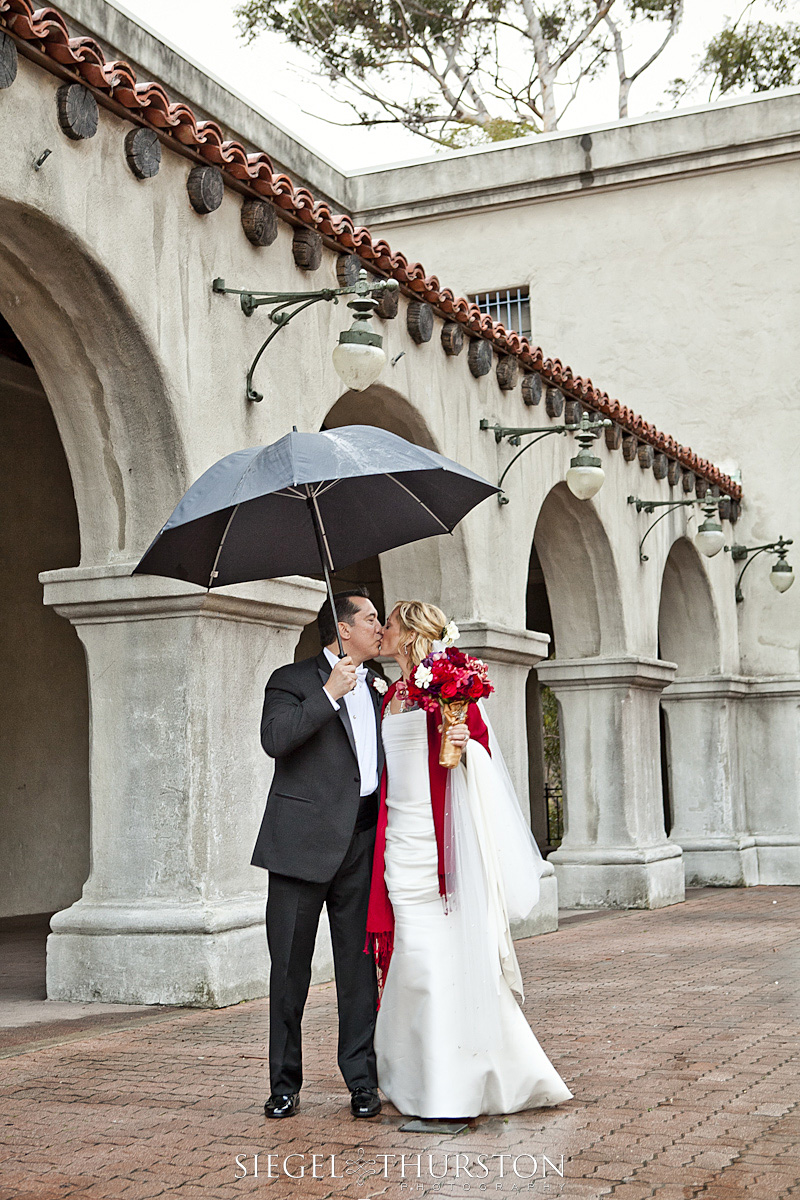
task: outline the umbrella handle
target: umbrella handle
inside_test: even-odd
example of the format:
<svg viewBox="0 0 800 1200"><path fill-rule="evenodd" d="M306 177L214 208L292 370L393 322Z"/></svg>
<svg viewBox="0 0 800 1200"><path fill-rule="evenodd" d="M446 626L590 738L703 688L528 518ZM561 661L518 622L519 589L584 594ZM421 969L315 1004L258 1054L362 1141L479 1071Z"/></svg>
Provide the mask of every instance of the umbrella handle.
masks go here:
<svg viewBox="0 0 800 1200"><path fill-rule="evenodd" d="M312 494L308 485L306 485L308 506L310 511L328 595L328 600L330 604L335 627L340 658L345 657L337 616L333 590L328 567L328 556L325 545L324 532L316 500Z"/></svg>

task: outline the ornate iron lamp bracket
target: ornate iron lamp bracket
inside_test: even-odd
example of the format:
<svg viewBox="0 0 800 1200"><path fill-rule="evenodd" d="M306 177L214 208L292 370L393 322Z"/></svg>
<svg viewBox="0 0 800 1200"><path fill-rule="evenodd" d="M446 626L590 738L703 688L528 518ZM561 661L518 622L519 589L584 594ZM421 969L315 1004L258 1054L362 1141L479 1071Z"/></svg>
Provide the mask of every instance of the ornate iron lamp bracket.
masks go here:
<svg viewBox="0 0 800 1200"><path fill-rule="evenodd" d="M696 498L676 501L647 501L630 495L627 499L629 504L635 504L637 512L653 513L657 507L665 507L665 511L648 527L639 543L639 558L642 563L649 561L648 556L643 553L643 544L656 525L673 511L680 507L701 504L710 506L718 504L718 498L700 500Z"/></svg>
<svg viewBox="0 0 800 1200"><path fill-rule="evenodd" d="M584 412L581 422L543 427L506 427L496 423L492 426L487 418L481 418L479 428L484 431L491 430L494 434L496 443L500 444L506 437L510 446L519 446L521 437L532 434L539 435L522 447L506 466L498 481L498 504L503 505L509 504L509 500L502 488L503 481L511 468L524 453L546 437L553 434L564 435L570 432L579 432L587 441L599 436L600 429L613 423L607 419L599 419L592 422Z"/></svg>
<svg viewBox="0 0 800 1200"><path fill-rule="evenodd" d="M730 553L733 562L745 562L743 567L737 578L735 588L735 599L737 603L743 602L744 598L741 585L744 574L753 561L761 554L767 552L776 552L781 563L785 560L789 548L793 543L793 539L785 539L780 535L777 541L753 547L748 547L741 545L725 546L724 550Z"/></svg>
<svg viewBox="0 0 800 1200"><path fill-rule="evenodd" d="M272 306L268 318L275 325L257 352L248 371L246 381L246 397L248 401L259 402L263 399L263 394L254 390L252 383L254 371L266 349L279 332L289 324L295 316L307 308L322 301L338 304L338 296L353 295L357 297L355 304L369 316L377 304L375 293L398 290L399 284L395 279L375 281L369 279L365 270L361 268L357 283L336 288L325 288L314 291L290 292L262 291L227 288L223 278L215 278L212 283L212 291L216 294L233 294L239 296L241 308L245 316L250 317L260 306Z"/></svg>

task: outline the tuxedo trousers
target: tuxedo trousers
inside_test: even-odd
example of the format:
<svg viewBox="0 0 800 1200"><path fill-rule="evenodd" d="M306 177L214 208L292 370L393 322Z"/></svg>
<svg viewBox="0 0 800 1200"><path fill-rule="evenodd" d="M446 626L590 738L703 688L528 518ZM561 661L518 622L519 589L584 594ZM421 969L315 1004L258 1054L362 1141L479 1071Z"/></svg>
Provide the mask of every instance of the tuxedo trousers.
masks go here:
<svg viewBox="0 0 800 1200"><path fill-rule="evenodd" d="M377 984L374 957L364 952L367 912L375 838L375 826L354 833L344 859L332 880L320 884L270 872L266 916L267 939L271 958L269 1054L271 1093L285 1095L298 1093L303 1081L301 1024L311 978L311 964L322 905L327 907L332 942L338 1009L338 1064L348 1088L377 1088L377 1074L373 1040L377 1009Z"/></svg>

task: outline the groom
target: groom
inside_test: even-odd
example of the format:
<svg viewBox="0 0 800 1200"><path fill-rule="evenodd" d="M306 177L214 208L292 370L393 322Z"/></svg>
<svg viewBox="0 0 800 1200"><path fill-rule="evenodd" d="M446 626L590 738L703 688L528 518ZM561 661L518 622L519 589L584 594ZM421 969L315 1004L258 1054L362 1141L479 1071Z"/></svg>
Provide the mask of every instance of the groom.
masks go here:
<svg viewBox="0 0 800 1200"><path fill-rule="evenodd" d="M340 659L331 606L326 600L317 619L323 651L317 656L276 670L267 683L261 725L261 739L265 752L275 759L275 773L251 863L269 870L266 928L271 959L269 1056L271 1093L264 1107L268 1118L290 1117L297 1111L302 1080L301 1022L310 982L312 957L322 905L326 904L330 925L339 1012L338 1065L351 1092L351 1111L355 1117L370 1118L381 1112L373 1042L377 1002L375 966L372 956L364 953L367 913L383 757L379 726L381 680L361 664L378 654L383 633L376 610L365 589L355 588L335 596L336 615L346 657Z"/></svg>

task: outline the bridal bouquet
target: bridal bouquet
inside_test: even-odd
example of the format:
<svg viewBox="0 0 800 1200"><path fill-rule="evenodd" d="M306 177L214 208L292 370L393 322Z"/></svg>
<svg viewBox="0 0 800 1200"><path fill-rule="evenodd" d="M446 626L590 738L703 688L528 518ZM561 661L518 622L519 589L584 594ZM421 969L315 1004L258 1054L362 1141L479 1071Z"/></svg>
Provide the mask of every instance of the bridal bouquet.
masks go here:
<svg viewBox="0 0 800 1200"><path fill-rule="evenodd" d="M448 741L447 734L451 725L466 723L469 704L487 696L494 690L488 676L487 667L481 660L470 657L455 647L433 650L417 667L408 683L408 697L427 711L442 710L442 741L439 761L442 766L453 768L460 762L462 750Z"/></svg>

